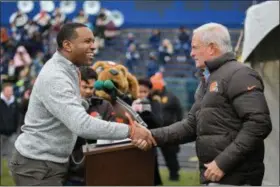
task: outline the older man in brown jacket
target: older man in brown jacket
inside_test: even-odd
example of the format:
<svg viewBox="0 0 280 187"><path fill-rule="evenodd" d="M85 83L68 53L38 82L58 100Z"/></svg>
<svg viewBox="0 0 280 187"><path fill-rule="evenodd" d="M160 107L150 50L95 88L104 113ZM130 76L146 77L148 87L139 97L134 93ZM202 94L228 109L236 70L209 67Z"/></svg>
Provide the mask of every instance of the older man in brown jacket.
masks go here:
<svg viewBox="0 0 280 187"><path fill-rule="evenodd" d="M209 23L200 27L194 31L192 42L192 50L191 55L196 62L196 67L203 73L200 84L195 95L196 100L189 113L188 118L166 127L150 130L159 146L170 144L184 143L196 141L196 151L199 159L200 177L201 183L208 185L213 184L217 185L221 184L230 185L261 185L264 173L264 139L268 136L272 129L269 111L264 94L264 86L261 77L252 69L236 61L232 49L230 37L228 30L222 25L214 23ZM144 141L139 140L133 142L140 148L145 149L150 146Z"/></svg>

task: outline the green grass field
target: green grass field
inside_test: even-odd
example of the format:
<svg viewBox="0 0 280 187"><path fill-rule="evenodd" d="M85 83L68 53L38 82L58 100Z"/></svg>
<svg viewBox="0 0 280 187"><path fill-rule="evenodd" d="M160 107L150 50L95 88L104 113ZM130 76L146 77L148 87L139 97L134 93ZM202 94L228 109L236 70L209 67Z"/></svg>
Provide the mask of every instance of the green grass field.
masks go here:
<svg viewBox="0 0 280 187"><path fill-rule="evenodd" d="M174 181L169 181L169 173L167 168L161 168L160 171L161 176L162 180L164 186L198 186L200 185L199 180L199 173L195 171L187 171L183 169L180 170L180 181L172 182Z"/></svg>
<svg viewBox="0 0 280 187"><path fill-rule="evenodd" d="M13 180L10 175L9 172L8 168L7 163L5 160L2 160L2 171L3 171L0 181L0 186L14 186L14 184Z"/></svg>
<svg viewBox="0 0 280 187"><path fill-rule="evenodd" d="M199 177L198 172L194 172L182 170L180 170L180 181L176 182L170 181L168 179L169 175L168 174L168 170L165 168L161 168L160 170L161 176L164 186L198 186L199 184ZM0 181L1 183L0 185L3 186L14 186L14 183L9 173L6 161L2 160L3 174L1 177Z"/></svg>

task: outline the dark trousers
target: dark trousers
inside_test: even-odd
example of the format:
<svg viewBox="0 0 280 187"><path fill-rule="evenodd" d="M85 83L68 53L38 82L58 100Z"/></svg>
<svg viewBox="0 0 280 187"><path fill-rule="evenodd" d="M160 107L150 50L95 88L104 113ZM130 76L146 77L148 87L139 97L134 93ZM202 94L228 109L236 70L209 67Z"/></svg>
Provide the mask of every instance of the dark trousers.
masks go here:
<svg viewBox="0 0 280 187"><path fill-rule="evenodd" d="M55 163L50 161L46 161L30 159L21 155L19 152L15 151L13 155L9 164L10 169L12 173L14 181L17 186L62 186L64 182L65 177L67 173L68 167L68 163L63 164L59 163Z"/></svg>
<svg viewBox="0 0 280 187"><path fill-rule="evenodd" d="M177 156L178 153L180 148L179 149L179 145L173 145L171 146L167 146L161 147L161 151L163 156L165 160L165 162L169 170L169 177L175 179L179 177L179 173L178 173L180 168Z"/></svg>
<svg viewBox="0 0 280 187"><path fill-rule="evenodd" d="M154 186L162 185L162 182L159 169L158 159L157 155L157 151L155 148L155 163L154 178Z"/></svg>

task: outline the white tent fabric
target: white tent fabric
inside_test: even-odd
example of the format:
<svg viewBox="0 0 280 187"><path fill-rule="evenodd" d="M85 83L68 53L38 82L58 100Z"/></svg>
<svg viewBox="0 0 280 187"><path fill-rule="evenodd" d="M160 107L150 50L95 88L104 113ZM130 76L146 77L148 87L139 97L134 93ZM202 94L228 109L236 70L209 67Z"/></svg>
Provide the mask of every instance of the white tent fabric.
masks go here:
<svg viewBox="0 0 280 187"><path fill-rule="evenodd" d="M268 1L252 6L247 10L246 20L245 18L244 40L241 61L245 62L252 52L268 33L277 26L279 25L279 1Z"/></svg>
<svg viewBox="0 0 280 187"><path fill-rule="evenodd" d="M243 50L241 60L243 62L251 61L251 67L257 71L262 76L265 89L265 95L270 112L272 124L272 131L265 141L265 156L264 160L265 166L265 173L263 181L263 185L275 185L279 186L279 59L279 50L280 46L279 39L279 1L267 1L265 2L251 6L247 11L247 15L245 21Z"/></svg>

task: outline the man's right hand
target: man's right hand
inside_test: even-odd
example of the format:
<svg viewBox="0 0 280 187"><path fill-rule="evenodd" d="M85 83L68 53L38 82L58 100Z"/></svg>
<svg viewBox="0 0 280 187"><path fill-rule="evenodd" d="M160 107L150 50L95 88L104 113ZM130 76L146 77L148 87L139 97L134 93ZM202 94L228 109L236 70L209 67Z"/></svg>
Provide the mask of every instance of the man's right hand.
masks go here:
<svg viewBox="0 0 280 187"><path fill-rule="evenodd" d="M152 135L150 131L146 128L142 126L136 122L134 120L134 125L131 126L130 138L132 139L133 144L134 144L141 149L148 150L146 149L153 147L151 146L156 146L157 144ZM141 141L141 147L139 143L136 143Z"/></svg>

